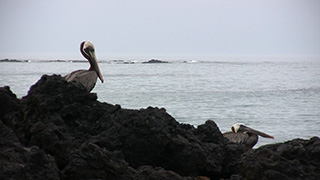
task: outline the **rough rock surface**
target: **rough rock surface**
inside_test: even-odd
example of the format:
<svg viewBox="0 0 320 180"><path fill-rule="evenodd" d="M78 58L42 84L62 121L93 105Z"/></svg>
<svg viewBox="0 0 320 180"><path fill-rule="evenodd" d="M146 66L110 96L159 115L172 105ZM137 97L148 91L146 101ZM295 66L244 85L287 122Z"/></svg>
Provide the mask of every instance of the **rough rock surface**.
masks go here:
<svg viewBox="0 0 320 180"><path fill-rule="evenodd" d="M246 153L241 161L240 166L242 176L247 179L280 179L284 180L288 179L301 179L299 180L312 179L316 180L320 179L320 140L318 137L314 137L309 140L296 139L283 143L276 144L263 146L263 147L250 151Z"/></svg>
<svg viewBox="0 0 320 180"><path fill-rule="evenodd" d="M44 75L36 84L31 87L27 96L19 99L11 92L9 87L0 88L0 179L141 179L237 179L248 178L271 179L275 177L291 178L293 172L298 174L305 179L319 177L319 138L313 138L309 140L295 140L290 142L262 147L256 150L248 150L245 146L231 143L224 138L216 124L211 119L196 128L187 124L180 124L163 109L153 108L134 110L123 109L118 105L114 105L98 102L96 94L87 92L85 88L76 83L68 83L59 76L55 75L51 76ZM279 169L289 165L292 171ZM295 170L296 166L300 168Z"/></svg>

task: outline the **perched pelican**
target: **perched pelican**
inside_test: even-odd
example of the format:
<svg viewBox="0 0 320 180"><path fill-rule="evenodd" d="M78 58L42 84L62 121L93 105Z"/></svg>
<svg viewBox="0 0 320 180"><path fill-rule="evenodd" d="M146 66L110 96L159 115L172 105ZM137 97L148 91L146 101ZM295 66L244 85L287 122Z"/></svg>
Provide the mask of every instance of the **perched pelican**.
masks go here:
<svg viewBox="0 0 320 180"><path fill-rule="evenodd" d="M244 124L240 123L235 123L231 128L232 132L229 132L223 133L224 137L225 137L230 140L229 141L246 145L248 148L252 148L258 141L258 135L259 135L266 138L270 138L274 139L274 137L265 133L261 132L246 126Z"/></svg>
<svg viewBox="0 0 320 180"><path fill-rule="evenodd" d="M77 70L70 73L63 77L69 82L72 81L76 81L84 85L89 92L93 89L96 83L98 76L102 83L104 81L99 68L95 54L95 51L94 46L91 42L85 41L81 43L80 47L80 51L84 57L88 60L90 64L90 68L87 70Z"/></svg>

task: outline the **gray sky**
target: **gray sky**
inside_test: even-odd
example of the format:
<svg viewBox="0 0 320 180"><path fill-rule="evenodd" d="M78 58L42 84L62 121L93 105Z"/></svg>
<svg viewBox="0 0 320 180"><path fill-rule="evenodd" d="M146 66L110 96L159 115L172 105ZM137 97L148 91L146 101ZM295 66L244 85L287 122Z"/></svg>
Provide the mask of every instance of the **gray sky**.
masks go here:
<svg viewBox="0 0 320 180"><path fill-rule="evenodd" d="M94 43L98 59L145 57L153 58L170 56L181 57L266 55L279 56L293 56L297 55L320 56L320 0L314 0L182 0L70 0L1 0L0 5L0 58L30 58L39 59L43 58L58 59L82 59L79 49L81 41L88 40Z"/></svg>

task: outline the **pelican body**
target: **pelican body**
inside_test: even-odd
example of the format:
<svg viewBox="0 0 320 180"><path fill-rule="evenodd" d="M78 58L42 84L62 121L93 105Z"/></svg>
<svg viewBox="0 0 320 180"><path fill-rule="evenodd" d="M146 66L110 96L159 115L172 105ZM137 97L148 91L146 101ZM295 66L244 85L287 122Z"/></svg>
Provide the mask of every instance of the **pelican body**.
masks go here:
<svg viewBox="0 0 320 180"><path fill-rule="evenodd" d="M81 83L89 92L95 87L95 85L98 77L100 79L103 84L103 80L104 81L99 68L95 54L95 51L94 46L91 42L87 41L85 41L81 43L80 47L80 51L84 57L88 60L90 64L90 68L87 70L77 70L70 73L63 77L69 82L74 81Z"/></svg>
<svg viewBox="0 0 320 180"><path fill-rule="evenodd" d="M266 138L270 138L274 139L274 137L265 133L261 132L246 126L245 125L241 123L236 123L238 124L234 124L231 128L232 131L230 132L223 133L224 137L225 137L230 141L232 142L246 145L248 148L252 148L258 141L258 135Z"/></svg>

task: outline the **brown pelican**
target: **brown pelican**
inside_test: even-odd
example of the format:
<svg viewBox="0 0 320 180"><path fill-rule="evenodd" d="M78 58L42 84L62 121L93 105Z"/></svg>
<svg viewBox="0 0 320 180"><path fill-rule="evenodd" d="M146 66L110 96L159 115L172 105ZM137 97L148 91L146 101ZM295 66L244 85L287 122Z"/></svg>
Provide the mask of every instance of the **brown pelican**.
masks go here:
<svg viewBox="0 0 320 180"><path fill-rule="evenodd" d="M102 83L104 81L99 68L95 54L95 51L94 46L91 42L85 41L83 41L80 46L80 51L84 57L88 60L90 64L90 68L87 70L77 70L70 73L63 77L69 82L72 81L76 81L84 85L89 92L93 89L96 83L97 79L98 76Z"/></svg>
<svg viewBox="0 0 320 180"><path fill-rule="evenodd" d="M244 124L240 123L235 123L231 128L232 132L227 132L223 134L229 141L246 145L248 148L252 148L258 141L258 135L259 135L266 138L270 138L274 139L274 137L265 133L261 132L246 126Z"/></svg>

